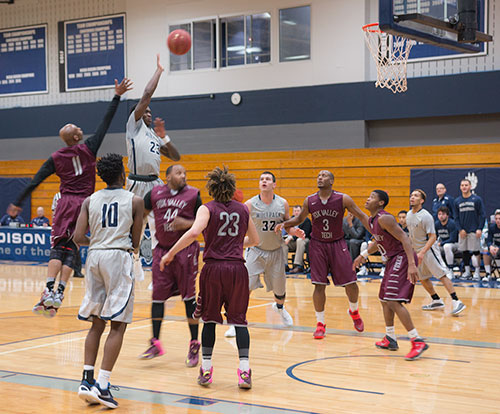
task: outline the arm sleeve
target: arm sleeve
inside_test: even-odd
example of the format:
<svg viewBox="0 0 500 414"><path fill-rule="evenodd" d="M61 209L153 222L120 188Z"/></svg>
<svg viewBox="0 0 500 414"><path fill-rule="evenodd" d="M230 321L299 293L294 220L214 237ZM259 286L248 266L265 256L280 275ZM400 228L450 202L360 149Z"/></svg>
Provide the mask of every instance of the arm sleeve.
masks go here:
<svg viewBox="0 0 500 414"><path fill-rule="evenodd" d="M479 226L477 230L482 230L485 224L486 217L485 213L484 206L482 199L479 197L478 196L477 205L478 212L479 218L478 216L479 221L478 222L478 226Z"/></svg>
<svg viewBox="0 0 500 414"><path fill-rule="evenodd" d="M56 172L54 162L51 156L44 163L34 177L30 183L25 188L13 204L16 206L20 207L26 197L30 195L38 185L51 175Z"/></svg>
<svg viewBox="0 0 500 414"><path fill-rule="evenodd" d="M202 202L201 197L199 191L198 193L194 209L194 211L195 217L199 208L202 204Z"/></svg>
<svg viewBox="0 0 500 414"><path fill-rule="evenodd" d="M153 208L152 202L151 199L151 191L149 191L144 197L144 206L145 210L152 210Z"/></svg>
<svg viewBox="0 0 500 414"><path fill-rule="evenodd" d="M101 145L107 131L119 105L120 99L120 95L115 95L109 106L107 111L103 119L93 135L84 141L85 143L92 152L96 155Z"/></svg>

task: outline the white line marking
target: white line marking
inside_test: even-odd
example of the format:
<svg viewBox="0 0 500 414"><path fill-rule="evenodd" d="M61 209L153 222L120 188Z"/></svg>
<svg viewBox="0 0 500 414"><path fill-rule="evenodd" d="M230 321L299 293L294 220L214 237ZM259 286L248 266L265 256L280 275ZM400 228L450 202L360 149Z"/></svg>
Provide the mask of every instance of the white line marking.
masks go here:
<svg viewBox="0 0 500 414"><path fill-rule="evenodd" d="M266 303L257 305L249 306L248 309L256 308L261 307L267 306L273 303L274 302L268 302Z"/></svg>

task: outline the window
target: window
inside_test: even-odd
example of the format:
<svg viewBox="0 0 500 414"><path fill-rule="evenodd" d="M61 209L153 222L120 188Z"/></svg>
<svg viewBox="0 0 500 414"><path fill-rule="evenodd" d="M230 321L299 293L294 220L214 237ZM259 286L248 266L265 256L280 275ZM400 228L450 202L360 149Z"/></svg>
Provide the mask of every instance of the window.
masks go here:
<svg viewBox="0 0 500 414"><path fill-rule="evenodd" d="M204 21L193 22L193 65L194 69L199 69L216 68L216 50L215 48L216 20L208 20Z"/></svg>
<svg viewBox="0 0 500 414"><path fill-rule="evenodd" d="M299 60L310 59L310 6L304 6L286 9L282 9L279 11L280 31L279 35L280 41L280 62Z"/></svg>

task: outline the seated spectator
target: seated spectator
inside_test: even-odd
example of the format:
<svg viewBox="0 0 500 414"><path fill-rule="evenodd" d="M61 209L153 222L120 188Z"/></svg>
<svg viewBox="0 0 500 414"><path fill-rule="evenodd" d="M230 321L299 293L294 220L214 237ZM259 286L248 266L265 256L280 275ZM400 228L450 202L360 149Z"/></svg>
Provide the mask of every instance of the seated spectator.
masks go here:
<svg viewBox="0 0 500 414"><path fill-rule="evenodd" d="M488 282L492 280L491 271L491 264L492 260L500 260L500 209L495 210L495 222L490 224L488 227L488 235L486 239L487 250L486 254L483 255L483 259L486 273L485 277L483 278L483 282ZM500 281L500 277L499 279L496 281Z"/></svg>
<svg viewBox="0 0 500 414"><path fill-rule="evenodd" d="M451 269L453 268L455 254L458 250L458 231L455 221L449 217L449 209L445 206L440 206L437 211L438 220L435 223L436 234L438 238L438 242L442 255L444 255L447 266Z"/></svg>
<svg viewBox="0 0 500 414"><path fill-rule="evenodd" d="M295 252L294 265L290 273L300 273L304 271L304 255L308 247L309 242L312 229L312 225L310 219L306 218L303 223L297 226L304 231L305 235L304 239L297 238L296 236L292 236L288 235L285 240L285 242L288 246L288 252ZM301 214L302 207L298 205L293 207L293 216L297 216Z"/></svg>
<svg viewBox="0 0 500 414"><path fill-rule="evenodd" d="M352 212L347 212L347 216L343 218L343 227L344 237L347 243L352 260L359 256L360 251L360 247L364 240L365 233L365 229L363 225L359 219L353 216Z"/></svg>
<svg viewBox="0 0 500 414"><path fill-rule="evenodd" d="M17 212L12 212L4 215L0 220L0 226L9 226L11 222L12 223L25 223L23 218L17 214L19 213ZM10 215L13 214L15 215Z"/></svg>
<svg viewBox="0 0 500 414"><path fill-rule="evenodd" d="M39 227L46 227L50 226L50 223L48 218L44 216L44 211L43 207L38 207L37 210L37 217L33 218L30 223L34 226Z"/></svg>
<svg viewBox="0 0 500 414"><path fill-rule="evenodd" d="M407 233L409 232L406 222L407 212L406 210L402 210L398 212L398 222L400 227Z"/></svg>
<svg viewBox="0 0 500 414"><path fill-rule="evenodd" d="M444 206L448 207L449 211L448 217L452 219L456 218L455 210L455 206L454 199L446 193L447 191L446 187L441 183L436 184L436 193L437 197L433 199L432 204L432 214L435 220L438 220L437 214L439 207Z"/></svg>
<svg viewBox="0 0 500 414"><path fill-rule="evenodd" d="M364 240L361 245L360 250L361 251L367 250L369 246L370 245L375 242L374 241L373 236L369 232L365 230L365 235ZM378 253L374 253L374 255L379 254L380 254L382 262L381 261L381 266L379 274L379 276L383 277L385 272L385 264L387 260L387 258L379 251ZM357 276L367 276L369 272L368 271L367 267L363 264L359 269L357 273Z"/></svg>

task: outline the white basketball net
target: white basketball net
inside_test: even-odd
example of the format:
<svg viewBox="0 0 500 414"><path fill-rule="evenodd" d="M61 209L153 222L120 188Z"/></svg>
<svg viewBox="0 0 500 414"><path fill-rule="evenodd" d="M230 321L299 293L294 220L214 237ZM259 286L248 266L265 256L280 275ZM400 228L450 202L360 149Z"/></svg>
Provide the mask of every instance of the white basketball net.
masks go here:
<svg viewBox="0 0 500 414"><path fill-rule="evenodd" d="M376 87L387 88L393 91L393 93L404 92L407 90L407 62L412 47L415 42L407 38L401 36L393 35L380 31L378 24L371 24L363 27L366 42L377 67L377 80L375 83Z"/></svg>

